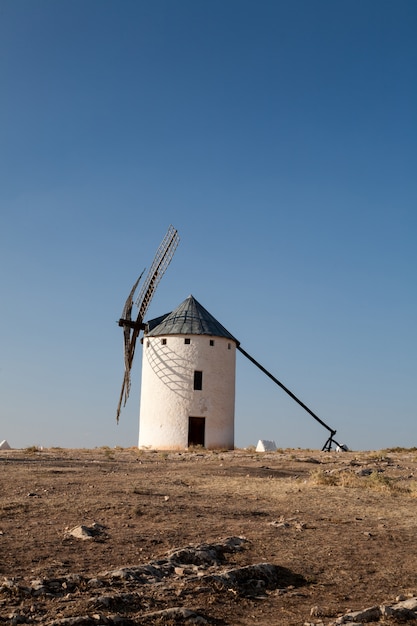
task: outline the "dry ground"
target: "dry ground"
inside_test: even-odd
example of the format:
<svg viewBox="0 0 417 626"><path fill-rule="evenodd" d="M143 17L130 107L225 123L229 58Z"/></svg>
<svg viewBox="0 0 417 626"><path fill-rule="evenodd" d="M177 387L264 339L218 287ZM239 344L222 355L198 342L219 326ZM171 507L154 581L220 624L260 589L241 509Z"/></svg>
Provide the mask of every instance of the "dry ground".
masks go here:
<svg viewBox="0 0 417 626"><path fill-rule="evenodd" d="M288 450L260 454L253 451L213 452L202 450L174 453L102 448L92 450L36 449L0 451L0 623L65 624L135 624L176 623L174 614L169 618L151 614L173 606L194 610L191 620L215 624L301 625L307 622L330 624L344 612L392 601L400 594L417 595L417 449L346 453ZM167 568L167 555L175 549L198 544L216 544L229 537L243 537L247 540L238 551L225 552L211 562L179 556L167 577L142 578L120 573L120 567L137 567L155 563ZM278 579L225 584L214 574L228 570L261 563L277 566ZM87 541L68 536L67 531L80 524L90 527L99 523L97 535ZM310 618L310 609L318 605L317 616ZM185 612L177 618L187 621Z"/></svg>

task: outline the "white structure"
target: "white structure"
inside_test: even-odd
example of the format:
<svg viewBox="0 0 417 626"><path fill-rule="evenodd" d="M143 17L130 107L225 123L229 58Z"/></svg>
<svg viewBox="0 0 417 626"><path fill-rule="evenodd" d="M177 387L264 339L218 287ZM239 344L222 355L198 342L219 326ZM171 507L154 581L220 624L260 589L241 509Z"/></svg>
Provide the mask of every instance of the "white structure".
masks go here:
<svg viewBox="0 0 417 626"><path fill-rule="evenodd" d="M0 442L0 450L10 450L11 448L7 440L4 440Z"/></svg>
<svg viewBox="0 0 417 626"><path fill-rule="evenodd" d="M235 368L237 340L205 309L191 295L179 307L169 314L150 321L146 327L143 339L142 377L141 392L139 436L139 447L155 449L184 449L193 445L200 445L210 449L219 448L234 449Z"/></svg>
<svg viewBox="0 0 417 626"><path fill-rule="evenodd" d="M276 451L277 449L275 441L269 440L259 440L257 445L256 448L256 452Z"/></svg>

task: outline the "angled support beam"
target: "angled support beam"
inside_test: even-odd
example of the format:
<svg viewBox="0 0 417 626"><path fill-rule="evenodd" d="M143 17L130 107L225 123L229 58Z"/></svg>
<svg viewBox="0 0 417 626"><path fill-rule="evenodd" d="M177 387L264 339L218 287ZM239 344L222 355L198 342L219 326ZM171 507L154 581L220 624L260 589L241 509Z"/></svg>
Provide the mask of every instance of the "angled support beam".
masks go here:
<svg viewBox="0 0 417 626"><path fill-rule="evenodd" d="M274 382L280 387L294 400L305 410L319 423L330 432L330 435L323 447L322 450L330 451L332 444L341 445L333 439L337 431L331 428L312 411L284 385L241 347L240 345L237 345L237 349L256 366Z"/></svg>

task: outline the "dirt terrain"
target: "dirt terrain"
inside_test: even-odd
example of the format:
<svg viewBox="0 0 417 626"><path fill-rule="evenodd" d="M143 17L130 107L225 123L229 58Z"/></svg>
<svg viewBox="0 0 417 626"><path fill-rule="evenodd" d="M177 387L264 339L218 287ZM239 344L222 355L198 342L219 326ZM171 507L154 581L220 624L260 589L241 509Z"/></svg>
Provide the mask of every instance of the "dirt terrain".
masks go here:
<svg viewBox="0 0 417 626"><path fill-rule="evenodd" d="M308 450L280 450L276 452L192 450L174 453L105 448L79 450L27 448L0 452L0 624L47 624L52 626L164 624L271 625L335 624L346 613L417 597L417 448L373 452L321 452ZM372 618L374 624L417 623L411 612Z"/></svg>

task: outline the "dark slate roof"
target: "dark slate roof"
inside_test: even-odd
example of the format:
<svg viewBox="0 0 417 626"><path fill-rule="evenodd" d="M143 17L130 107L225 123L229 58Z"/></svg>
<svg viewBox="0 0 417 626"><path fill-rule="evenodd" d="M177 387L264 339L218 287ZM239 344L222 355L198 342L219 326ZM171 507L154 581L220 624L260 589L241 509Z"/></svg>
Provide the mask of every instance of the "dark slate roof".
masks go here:
<svg viewBox="0 0 417 626"><path fill-rule="evenodd" d="M228 338L238 343L237 339L222 326L191 294L187 299L183 302L172 312L149 321L146 327L145 334L148 336L157 336L173 334L188 335L192 334L205 335Z"/></svg>

